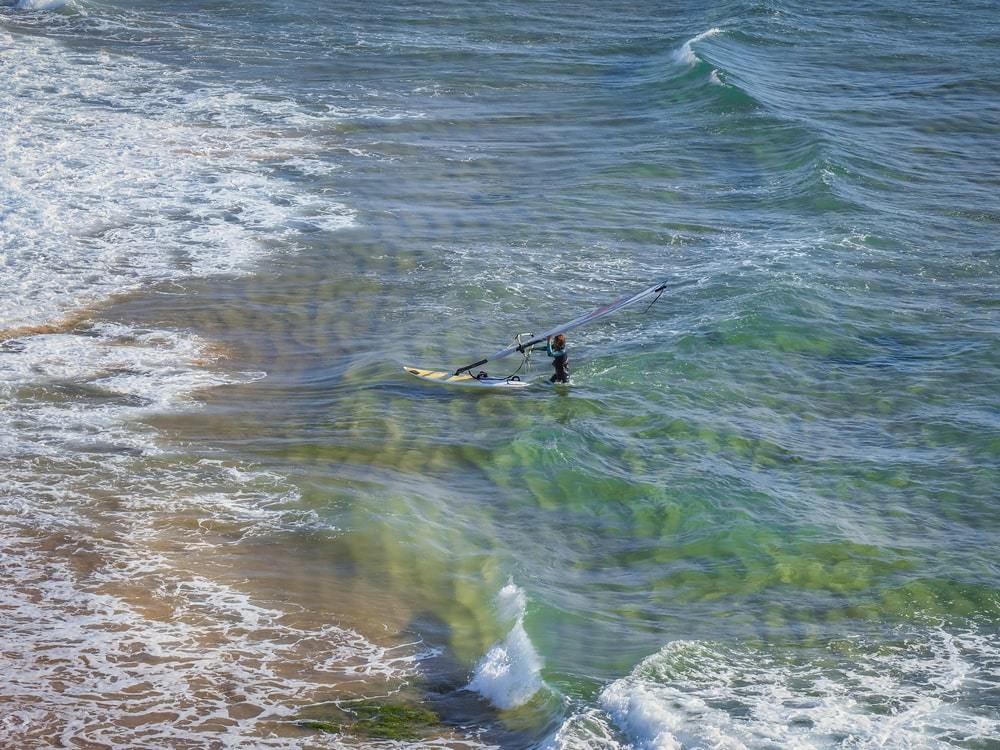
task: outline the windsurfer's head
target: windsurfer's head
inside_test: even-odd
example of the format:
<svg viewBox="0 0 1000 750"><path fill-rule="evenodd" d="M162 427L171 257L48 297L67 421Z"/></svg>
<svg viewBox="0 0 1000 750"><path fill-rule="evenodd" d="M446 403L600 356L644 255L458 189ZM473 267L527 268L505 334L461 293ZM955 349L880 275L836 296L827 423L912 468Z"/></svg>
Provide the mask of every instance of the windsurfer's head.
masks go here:
<svg viewBox="0 0 1000 750"><path fill-rule="evenodd" d="M554 337L553 342L553 348L557 350L565 349L566 343L566 336L560 333Z"/></svg>

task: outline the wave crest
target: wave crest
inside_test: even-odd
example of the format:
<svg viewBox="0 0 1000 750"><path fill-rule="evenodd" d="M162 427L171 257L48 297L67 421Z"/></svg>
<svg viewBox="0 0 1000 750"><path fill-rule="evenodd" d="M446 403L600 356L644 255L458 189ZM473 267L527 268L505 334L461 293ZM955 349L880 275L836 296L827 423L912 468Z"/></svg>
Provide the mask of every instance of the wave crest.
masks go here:
<svg viewBox="0 0 1000 750"><path fill-rule="evenodd" d="M692 66L701 60L694 52L692 45L723 32L721 29L714 27L686 41L674 54L674 59L678 62Z"/></svg>

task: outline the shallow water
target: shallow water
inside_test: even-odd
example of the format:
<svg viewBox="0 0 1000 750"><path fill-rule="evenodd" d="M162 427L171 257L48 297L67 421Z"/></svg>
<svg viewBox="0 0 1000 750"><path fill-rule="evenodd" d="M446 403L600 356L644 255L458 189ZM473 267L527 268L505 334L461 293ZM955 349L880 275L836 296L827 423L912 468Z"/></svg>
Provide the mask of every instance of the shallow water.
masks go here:
<svg viewBox="0 0 1000 750"><path fill-rule="evenodd" d="M992 5L739 3L564 10L530 3L381 6L294 1L241 4L73 0L55 13L0 7L2 194L0 205L0 541L5 569L0 738L16 747L329 747L392 744L356 731L328 735L299 720L327 718L363 699L430 708L441 720L412 745L582 748L993 747L1000 743L1000 571L996 559L1000 426L997 408L997 222L1000 16ZM456 367L505 345L515 333L541 329L662 278L670 284L660 301L571 334L574 386L490 395L434 388L403 376L401 364Z"/></svg>

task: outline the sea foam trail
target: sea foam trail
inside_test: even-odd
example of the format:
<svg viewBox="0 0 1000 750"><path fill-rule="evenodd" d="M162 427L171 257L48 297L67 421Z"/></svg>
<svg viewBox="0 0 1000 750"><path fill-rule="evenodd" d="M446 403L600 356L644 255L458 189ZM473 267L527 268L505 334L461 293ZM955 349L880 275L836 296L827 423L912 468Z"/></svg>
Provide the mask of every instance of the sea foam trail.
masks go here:
<svg viewBox="0 0 1000 750"><path fill-rule="evenodd" d="M598 697L602 712L590 711L570 717L548 744L561 750L594 746L654 750L708 747L737 750L762 747L804 748L923 748L933 750L964 746L992 746L1000 741L1000 716L984 708L1000 686L1000 649L992 638L979 632L951 633L937 627L911 633L893 645L868 645L860 639L830 644L827 650L783 659L776 652L700 642L676 641L641 662L630 675L608 685Z"/></svg>
<svg viewBox="0 0 1000 750"><path fill-rule="evenodd" d="M468 689L479 693L499 709L511 709L525 704L544 686L540 675L542 661L524 627L526 600L523 590L509 582L496 596L496 609L500 622L505 624L513 623L505 640L492 646L478 663Z"/></svg>
<svg viewBox="0 0 1000 750"><path fill-rule="evenodd" d="M693 49L692 45L723 32L718 28L712 28L688 40L678 49L674 52L674 59L678 62L690 65L695 65L699 60Z"/></svg>

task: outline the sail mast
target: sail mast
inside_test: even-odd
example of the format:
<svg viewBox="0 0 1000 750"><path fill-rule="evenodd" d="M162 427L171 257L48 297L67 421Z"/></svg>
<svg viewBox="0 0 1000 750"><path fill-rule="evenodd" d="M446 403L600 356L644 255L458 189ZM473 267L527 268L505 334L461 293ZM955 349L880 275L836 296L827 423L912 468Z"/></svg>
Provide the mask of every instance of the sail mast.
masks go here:
<svg viewBox="0 0 1000 750"><path fill-rule="evenodd" d="M654 295L659 296L666 288L666 282L662 282L633 295L623 297L577 318L556 326L529 340L500 350L490 356L460 368L455 371L456 376L471 369L485 364L490 361L505 357L516 352L523 352L533 346L544 341L549 337L557 335L590 323L612 314L628 306Z"/></svg>

